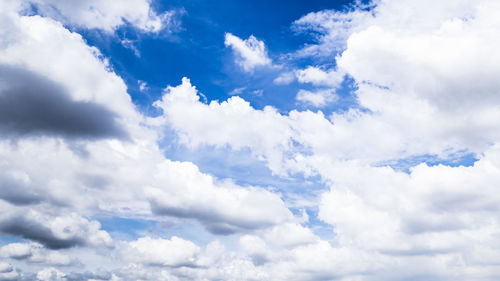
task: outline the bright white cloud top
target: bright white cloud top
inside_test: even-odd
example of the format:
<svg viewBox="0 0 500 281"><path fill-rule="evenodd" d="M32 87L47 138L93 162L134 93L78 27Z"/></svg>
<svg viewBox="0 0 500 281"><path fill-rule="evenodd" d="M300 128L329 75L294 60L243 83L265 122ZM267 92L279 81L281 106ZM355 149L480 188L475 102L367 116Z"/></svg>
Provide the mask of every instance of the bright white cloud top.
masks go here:
<svg viewBox="0 0 500 281"><path fill-rule="evenodd" d="M222 53L229 46L245 83L246 75L264 77L275 87L297 84L300 90L291 93L296 109L286 110L265 103L268 92L249 84L233 88L233 94L260 91L261 107L239 96L208 100L188 77L158 90L151 82L134 81L142 94L158 91L151 105L156 114L140 111L129 86L98 48L90 44L78 30L98 29L108 36L124 26L151 37L175 24L172 11L155 12L151 2L136 0L117 4L112 1L1 1L0 7L0 280L426 280L497 280L500 273L500 83L496 73L500 73L500 3L496 1L416 1L380 0L367 5L357 4L344 11L326 10L309 13L289 24L294 32L311 33L315 41L271 60L264 42L251 35L246 41L228 32L219 44ZM356 103L327 113L327 108L340 103L346 80L350 79ZM217 159L205 166L181 158L181 154ZM248 169L224 168L235 159L245 163ZM269 181L251 176L263 170ZM292 62L309 59L306 65L298 66ZM463 160L473 154L473 162Z"/></svg>
<svg viewBox="0 0 500 281"><path fill-rule="evenodd" d="M253 71L254 68L269 65L271 64L271 60L268 56L266 48L264 42L257 39L255 36L251 35L248 39L244 40L230 33L225 33L225 45L232 48L236 56L236 62L246 71Z"/></svg>

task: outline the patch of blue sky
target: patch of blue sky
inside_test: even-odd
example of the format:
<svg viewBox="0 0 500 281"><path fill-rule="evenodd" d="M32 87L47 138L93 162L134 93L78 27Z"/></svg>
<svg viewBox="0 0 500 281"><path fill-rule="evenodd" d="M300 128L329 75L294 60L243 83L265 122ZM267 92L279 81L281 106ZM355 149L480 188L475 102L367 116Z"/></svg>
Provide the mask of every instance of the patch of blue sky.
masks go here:
<svg viewBox="0 0 500 281"><path fill-rule="evenodd" d="M303 224L303 226L309 228L315 235L319 237L323 240L328 241L334 246L335 244L335 237L336 237L333 226L326 223L319 219L318 214L318 207L308 208L307 213L309 217L309 220Z"/></svg>
<svg viewBox="0 0 500 281"><path fill-rule="evenodd" d="M238 150L234 150L229 147L220 147L204 145L197 148L190 148L178 143L174 133L169 134L167 130L167 134L164 139L160 144L167 158L176 161L188 161L197 165L201 172L210 174L220 179L229 178L233 179L237 185L267 186L272 187L279 191L295 191L299 192L307 190L321 189L325 188L318 177L310 177L306 178L303 174L292 174L285 176L280 176L276 175L269 169L265 160L260 159L256 156L247 148Z"/></svg>
<svg viewBox="0 0 500 281"><path fill-rule="evenodd" d="M114 33L108 33L97 30L78 30L89 44L97 47L109 60L114 71L124 79L134 102L143 113L153 116L159 113L151 104L160 97L166 85L179 85L183 76L188 77L209 100L225 100L232 90L243 87L247 88L243 95L255 108L262 108L267 105L271 105L285 112L295 108L295 94L305 86L294 83L287 85L276 85L272 82L281 72L318 64L312 57L295 60L286 59L286 55L314 42L314 38L306 34L298 34L291 29L291 24L306 13L326 9L342 10L353 1L342 0L336 1L321 0L305 1L296 0L292 1L223 1L179 0L175 1L154 1L153 5L159 13L169 10L185 11L180 16L181 28L173 32L144 33L129 25L122 26ZM224 36L227 31L243 39L253 34L258 39L264 41L274 65L281 67L263 67L247 74L234 61L234 56L230 48L224 47ZM140 91L139 80L147 83L149 90ZM330 63L335 64L333 55ZM262 92L255 96L254 92Z"/></svg>
<svg viewBox="0 0 500 281"><path fill-rule="evenodd" d="M101 223L101 228L109 233L114 240L130 241L135 240L141 237L148 236L155 238L169 239L174 236L181 237L184 239L189 240L199 245L204 245L216 239L216 236L207 231L202 225L193 219L182 219L166 216L158 217L154 220L136 218L104 217L93 217Z"/></svg>
<svg viewBox="0 0 500 281"><path fill-rule="evenodd" d="M159 229L149 233L143 233L143 235L155 235L165 239L169 239L174 236L181 237L183 239L191 241L196 244L200 246L204 246L213 241L219 238L219 236L211 233L199 222L194 219L189 218L179 219L180 218L163 217L163 221L158 224Z"/></svg>
<svg viewBox="0 0 500 281"><path fill-rule="evenodd" d="M429 166L444 165L452 167L464 166L467 167L473 166L475 162L479 160L476 154L465 151L458 151L450 154L445 157L441 157L438 155L432 155L428 154L413 156L405 158L393 160L386 161L378 163L377 166L388 166L394 169L394 170L404 172L409 174L411 172L411 168L423 163Z"/></svg>
<svg viewBox="0 0 500 281"><path fill-rule="evenodd" d="M106 217L100 216L92 218L98 220L101 224L101 228L109 233L113 239L125 240L126 241L134 240L140 237L145 233L151 232L158 229L157 222L155 221L137 218L123 218L114 216Z"/></svg>
<svg viewBox="0 0 500 281"><path fill-rule="evenodd" d="M25 242L26 240L20 237L7 234L1 234L0 237L0 247L8 244L13 243Z"/></svg>

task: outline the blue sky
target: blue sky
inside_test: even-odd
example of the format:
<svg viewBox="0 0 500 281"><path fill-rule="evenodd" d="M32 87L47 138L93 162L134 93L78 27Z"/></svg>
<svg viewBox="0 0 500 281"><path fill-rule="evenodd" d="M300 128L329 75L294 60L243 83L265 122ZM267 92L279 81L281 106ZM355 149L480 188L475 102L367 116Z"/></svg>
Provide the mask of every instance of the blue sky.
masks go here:
<svg viewBox="0 0 500 281"><path fill-rule="evenodd" d="M124 280L339 280L343 281L414 280L497 280L500 273L498 188L500 181L500 86L496 73L500 72L498 4L495 0L259 1L229 1L93 0L71 1L43 0L0 0L0 280Z"/></svg>
<svg viewBox="0 0 500 281"><path fill-rule="evenodd" d="M176 85L184 77L189 77L196 86L210 100L225 100L230 92L238 88L246 88L242 95L257 108L272 105L285 112L295 108L294 97L300 86L294 83L290 85L276 85L271 81L283 70L267 69L248 74L235 65L231 50L224 46L224 34L228 32L243 38L253 35L264 42L271 58L286 69L299 68L320 63L315 58L287 59L287 54L292 53L307 44L315 43L314 35L294 31L291 27L292 22L307 13L326 9L346 10L352 5L351 1L244 1L222 2L190 1L170 1L154 3L153 7L159 12L170 10L179 11L176 20L180 21L180 26L171 31L164 31L157 34L144 34L132 26L121 26L115 33L111 34L98 30L82 30L81 33L89 44L97 47L109 59L114 69L126 82L130 93L136 104L143 107L145 111L152 110L149 105L161 95L161 90L167 85ZM133 50L124 46L121 40L131 40L139 55L135 55ZM150 89L144 93L139 92L139 80L147 83ZM251 92L263 89L263 96L256 96ZM348 98L345 102L349 104L354 101ZM332 60L330 56L330 65L335 66ZM278 15L273 11L280 9Z"/></svg>

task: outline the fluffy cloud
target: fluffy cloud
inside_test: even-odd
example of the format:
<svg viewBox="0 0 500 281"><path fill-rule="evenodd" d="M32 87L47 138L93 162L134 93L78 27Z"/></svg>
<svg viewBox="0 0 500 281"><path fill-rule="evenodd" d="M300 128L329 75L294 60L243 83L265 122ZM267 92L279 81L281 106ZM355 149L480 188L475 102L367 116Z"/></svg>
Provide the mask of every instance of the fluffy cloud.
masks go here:
<svg viewBox="0 0 500 281"><path fill-rule="evenodd" d="M157 32L172 25L176 25L174 11L168 11L158 15L152 8L149 1L145 0L128 0L118 5L112 1L98 1L94 0L78 1L31 0L23 0L26 5L34 5L39 13L65 23L90 28L98 28L108 31L112 31L123 24L128 23L146 32Z"/></svg>
<svg viewBox="0 0 500 281"><path fill-rule="evenodd" d="M239 97L235 96L222 103L214 101L209 104L205 104L199 101L198 92L188 79L184 78L181 85L174 87L167 87L165 94L155 105L163 110L164 115L154 122L168 123L179 135L180 142L194 148L203 145L213 145L222 147L228 144L234 149L238 150L250 147L257 156L265 155L275 171L278 171L281 164L283 151L289 149L292 145L290 137L292 133L287 118L279 114L275 108L268 106L261 110L256 110L247 102Z"/></svg>
<svg viewBox="0 0 500 281"><path fill-rule="evenodd" d="M272 115L260 130L254 130L251 125L236 126L251 119L250 124L260 124L259 117L267 110L256 110L246 105L239 110L228 111L243 101L230 99L226 102L205 104L200 103L193 88L185 87L182 95L171 88L162 108L184 143L195 146L205 144L220 146L228 145L234 149L249 148L258 156L282 161L269 161L271 169L283 164L291 170L320 175L333 189L323 195L320 207L320 218L334 227L337 247L323 252L328 247L313 246L307 247L318 256L323 253L325 260L335 261L338 255L349 257L360 268L344 271L337 276L319 261L303 266L317 273L314 278L338 278L352 274L361 280L409 278L418 274L415 264L428 269L428 279L445 279L463 275L475 279L495 275L496 269L487 269L487 260L496 262L497 258L485 245L497 245L494 233L498 233L496 214L497 197L494 186L498 184L497 146L491 146L498 141L498 82L492 75L497 72L497 59L492 49L497 47L496 23L492 16L497 4L487 0L480 4L468 2L443 2L436 6L414 1L402 5L396 1L381 1L373 11L341 13L327 11L308 15L296 23L321 30L320 44L303 49L303 54L326 55L331 53L337 40L345 39L343 52L336 59L339 71L353 77L357 87L356 93L361 109L353 109L327 117L320 113L292 111L287 115ZM428 166L423 164L413 168L410 175L387 167L376 167L383 161L435 153L443 158L462 151L476 152L480 159L473 167ZM243 247L258 265L276 259L267 242L260 237L245 236L241 241ZM311 73L327 74L311 69L303 74L303 81L319 85L328 79L312 79ZM397 263L408 270L406 277L390 271ZM243 135L262 140L254 142L237 139ZM283 128L279 137L270 137L275 128ZM300 248L298 258L308 256L305 248ZM346 27L339 33L334 29L339 25ZM211 131L219 132L218 136L210 135ZM279 145L295 142L301 145ZM173 110L177 106L185 110Z"/></svg>
<svg viewBox="0 0 500 281"><path fill-rule="evenodd" d="M186 77L178 87L169 86L156 104L164 114L147 119L134 108L124 84L97 50L86 45L82 37L50 19L37 16L19 16L16 9L0 11L0 61L0 116L2 135L0 142L0 231L32 242L11 243L0 247L0 255L16 265L43 264L68 267L64 274L59 268L47 268L26 277L42 280L171 280L389 280L414 279L437 280L494 280L498 273L499 250L498 191L500 160L498 126L498 55L498 22L494 13L499 7L495 1L385 1L379 1L371 11L356 8L345 13L328 11L308 14L294 23L297 31L316 31L318 44L308 45L295 55L316 57L320 61L337 54L335 72L318 64L295 73L297 81L330 89L322 94L302 92L302 99L322 105L346 74L354 80L359 107L327 116L319 112L293 110L284 115L271 106L258 110L239 97L203 104L196 89ZM192 163L168 160L159 146L163 130L173 129L179 142L189 148L249 150L256 158L266 160L275 177L291 175L319 176L319 181L330 188L319 197L318 217L332 233L322 240L310 226L300 225L276 191L236 183L231 179L219 179L203 172ZM95 218L104 214L114 217L146 218L173 232L183 232L168 224L168 217L197 220L212 233L200 233L204 241L225 233L224 242L195 243L180 234L169 239L155 238L142 233L126 242L106 231ZM405 173L380 164L429 153L443 157L462 152L476 152L479 159L472 167L419 164ZM252 37L244 41L227 33L226 44L234 49L245 71L271 64L262 42ZM157 24L121 15L119 20L94 21L102 28L111 30L122 24L122 17L143 29L155 32ZM1 262L0 280L15 280L23 277L12 265ZM68 252L77 253L92 272L74 272ZM65 16L64 4L53 4L72 24L85 25L86 12Z"/></svg>
<svg viewBox="0 0 500 281"><path fill-rule="evenodd" d="M4 258L8 258L18 260L26 260L32 263L39 263L49 265L61 266L65 266L69 265L74 262L70 257L57 251L50 251L45 249L41 244L35 243L13 243L0 247L0 255Z"/></svg>
<svg viewBox="0 0 500 281"><path fill-rule="evenodd" d="M236 231L260 228L274 225L294 219L292 215L278 195L261 188L251 187L241 187L228 180L217 182L213 177L201 173L195 165L188 163L166 161L158 167L158 172L155 176L155 180L151 187L146 188L145 192L149 199L154 213L162 215L168 215L187 218L195 218L207 226L209 230L215 233L231 233Z"/></svg>
<svg viewBox="0 0 500 281"><path fill-rule="evenodd" d="M0 262L0 280L19 280L17 279L21 278L21 274L17 271L14 268L11 264L4 262Z"/></svg>
<svg viewBox="0 0 500 281"><path fill-rule="evenodd" d="M53 267L49 267L51 268L45 268L39 271L36 275L37 280L44 281L67 281L66 274Z"/></svg>
<svg viewBox="0 0 500 281"><path fill-rule="evenodd" d="M330 89L326 90L318 90L314 92L305 90L299 90L299 91L296 96L296 100L300 102L309 104L315 107L323 107L329 103L334 102L338 97L334 94L334 90Z"/></svg>
<svg viewBox="0 0 500 281"><path fill-rule="evenodd" d="M316 86L323 86L338 87L344 78L344 74L336 71L331 70L329 71L325 71L319 68L310 66L302 70L297 71L296 75L297 79L300 83L310 83Z"/></svg>
<svg viewBox="0 0 500 281"><path fill-rule="evenodd" d="M236 36L230 33L226 33L225 38L225 45L232 48L234 53L237 57L236 61L245 71L249 72L253 71L257 67L265 66L271 64L271 59L268 57L266 48L263 41L260 41L252 35L247 39L243 40Z"/></svg>
<svg viewBox="0 0 500 281"><path fill-rule="evenodd" d="M112 241L108 233L100 229L99 222L84 218L103 212L126 215L141 215L153 217L157 214L196 219L215 232L229 232L271 226L294 218L279 196L262 188L238 186L229 180L220 181L199 171L192 163L175 162L165 159L157 143L159 133L142 123L146 119L135 110L123 81L110 70L106 61L95 48L87 46L80 35L67 30L58 22L37 16L19 16L12 10L4 10L0 18L12 27L2 31L0 62L4 64L1 88L5 109L2 114L4 130L9 133L0 143L2 192L0 229L5 233L36 241L50 248L57 249L78 246L111 246ZM244 211L240 215L235 210L244 205ZM13 135L17 135L16 143L12 143ZM206 198L197 196L199 192L204 193Z"/></svg>
<svg viewBox="0 0 500 281"><path fill-rule="evenodd" d="M126 259L141 263L152 265L161 266L177 267L186 266L195 266L197 256L201 249L192 242L174 236L170 239L156 239L149 237L143 237L134 241L128 242L123 251L123 257Z"/></svg>
<svg viewBox="0 0 500 281"><path fill-rule="evenodd" d="M45 215L32 210L25 213L14 214L5 212L0 218L0 231L40 242L49 248L56 249L65 248L82 245L97 246L111 246L112 240L108 233L100 229L100 223L96 221L90 221L75 214L54 217Z"/></svg>

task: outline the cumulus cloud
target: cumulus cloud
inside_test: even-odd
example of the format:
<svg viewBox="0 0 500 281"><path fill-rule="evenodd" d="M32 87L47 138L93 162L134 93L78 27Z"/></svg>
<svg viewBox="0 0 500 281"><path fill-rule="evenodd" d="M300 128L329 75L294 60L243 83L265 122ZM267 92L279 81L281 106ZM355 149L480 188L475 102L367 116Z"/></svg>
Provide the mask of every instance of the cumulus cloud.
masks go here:
<svg viewBox="0 0 500 281"><path fill-rule="evenodd" d="M0 280L19 280L22 276L11 264L4 262L0 262Z"/></svg>
<svg viewBox="0 0 500 281"><path fill-rule="evenodd" d="M255 68L264 66L271 65L271 60L268 56L266 48L263 41L258 40L257 38L251 35L248 39L244 40L230 33L226 33L225 36L225 42L224 42L227 47L231 47L236 56L236 61L245 71L250 72L254 70Z"/></svg>
<svg viewBox="0 0 500 281"><path fill-rule="evenodd" d="M82 26L86 28L98 28L108 31L112 31L123 24L128 23L146 32L158 32L165 28L176 28L178 24L175 11L167 11L161 14L156 13L150 5L150 1L142 0L128 0L120 5L116 5L115 1L98 1L94 0L78 1L31 0L24 0L23 2L28 5L34 5L38 13L68 24Z"/></svg>
<svg viewBox="0 0 500 281"><path fill-rule="evenodd" d="M229 181L216 182L213 177L201 173L193 163L164 161L159 168L158 172L155 176L155 183L145 191L151 203L152 210L156 214L198 219L202 223L206 225L211 232L223 234L232 233L236 231L247 230L266 227L294 219L292 215L278 195L261 188L249 187L241 187Z"/></svg>
<svg viewBox="0 0 500 281"><path fill-rule="evenodd" d="M256 110L247 102L239 97L235 96L222 103L213 100L210 104L205 104L199 101L199 96L196 87L192 86L188 78L184 78L181 85L176 87L168 86L161 100L154 102L156 106L162 109L164 114L156 122L168 123L179 134L180 142L191 147L198 147L202 145L213 145L221 147L228 144L237 150L250 147L256 155L265 155L273 168L278 172L282 159L282 152L292 146L290 135L293 133L286 118L278 113L275 108L267 106L262 110Z"/></svg>
<svg viewBox="0 0 500 281"><path fill-rule="evenodd" d="M122 79L110 71L109 65L97 48L88 46L80 35L70 31L57 22L50 19L36 16L20 16L8 9L2 10L0 14L2 21L10 26L0 30L0 63L6 67L13 67L12 72L4 68L3 77L20 78L24 77L37 84L43 86L40 90L47 92L48 97L58 97L63 93L69 96L63 101L69 106L73 102L74 106L81 105L88 111L96 110L96 113L110 111L118 117L117 121L126 132L130 129L130 125L138 122L126 122L141 119L135 110L130 98L126 93L126 86ZM24 91L29 89L29 85L19 85L22 81L17 82L12 80L2 86L8 89L8 85L17 85ZM37 99L37 94L32 92L24 93L25 96ZM15 68L25 68L16 72ZM107 108L103 111L99 106ZM48 102L55 102L52 98Z"/></svg>
<svg viewBox="0 0 500 281"><path fill-rule="evenodd" d="M124 259L150 265L176 267L189 266L187 267L196 266L197 256L200 252L200 248L192 242L174 236L170 239L143 237L127 243L122 252Z"/></svg>
<svg viewBox="0 0 500 281"><path fill-rule="evenodd" d="M67 275L61 271L55 268L51 267L47 268L45 268L39 271L36 275L37 280L44 281L66 281L67 279L66 277Z"/></svg>
<svg viewBox="0 0 500 281"><path fill-rule="evenodd" d="M101 225L96 221L90 221L76 214L61 216L51 217L32 210L26 213L12 214L3 214L0 218L0 230L4 233L13 235L37 241L49 248L54 249L59 249L77 246L111 246L112 240L108 233L100 229Z"/></svg>
<svg viewBox="0 0 500 281"><path fill-rule="evenodd" d="M2 14L4 20L12 25L12 31L0 31L10 36L16 31L20 35L1 45L4 51L0 57L0 61L10 65L19 65L5 75L36 77L35 82L41 80L33 97L52 111L61 108L58 103L75 104L82 107L95 109L95 126L107 126L111 116L133 139L126 141L116 138L109 140L99 136L98 140L90 142L84 137L80 143L84 158L69 144L59 143L54 134L45 134L43 138L22 138L14 145L9 142L11 135L0 143L2 173L0 178L4 187L0 195L3 200L0 206L3 212L0 227L2 232L38 242L53 250L80 246L111 246L111 240L108 233L100 229L100 224L73 213L69 215L53 215L59 212L83 212L90 215L104 211L123 214L164 215L197 219L215 233L225 233L271 226L294 218L279 196L262 188L238 186L229 180L220 180L200 172L196 166L190 163L177 162L166 160L157 144L159 134L141 123L145 119L136 112L122 80L109 70L106 62L95 48L88 47L78 34L70 32L59 24L46 18ZM244 205L244 213L224 210L225 206L234 211L240 205ZM101 130L107 134L113 133L113 126ZM67 96L51 99L54 92ZM192 195L198 192L203 192L207 198ZM39 72L50 78L51 82L44 80ZM185 182L175 181L176 177L183 178ZM177 201L167 200L172 194ZM31 54L43 52L44 57ZM79 110L72 110L69 114L76 114ZM39 39L36 34L47 34ZM15 83L9 80L5 87ZM63 130L55 125L54 131ZM20 95L8 95L13 98Z"/></svg>
<svg viewBox="0 0 500 281"><path fill-rule="evenodd" d="M3 77L0 92L0 114L4 133L0 143L0 230L19 239L33 240L6 244L0 248L0 257L29 268L26 279L53 280L336 280L494 280L498 274L499 250L498 192L500 161L498 111L498 28L496 1L405 1L383 0L370 10L356 8L347 12L323 11L306 15L294 23L296 30L317 32L317 44L307 45L295 55L335 59L335 70L319 65L299 71L293 79L328 91L323 98L318 92L305 93L302 98L321 106L346 73L354 82L358 107L326 116L321 112L292 110L284 115L273 107L255 108L240 97L231 97L226 101L200 102L200 94L186 77L179 86L169 86L156 104L164 113L148 120L135 110L122 80L113 73L97 49L87 46L82 38L51 19L0 11L0 19L8 28L0 29L0 60ZM317 217L329 232L323 240L309 224L300 225L278 192L204 174L194 163L168 160L158 143L164 129L173 129L180 144L190 148L249 150L257 159L264 159L276 177L297 174L307 179L315 175L327 188L320 197ZM186 239L178 226L169 230L181 232L169 239L155 237L150 233L117 243L94 217L97 213L117 217L146 218L166 228L165 217L174 217L183 224L188 218L199 222L212 233L200 232L201 240L222 239L203 246ZM445 157L458 151L475 152L479 160L470 167L420 164L403 173L382 165L385 161L429 154ZM270 63L263 43L252 36L245 41L227 33L226 40L239 57L241 66L248 71ZM78 253L90 272L76 273L67 268L45 268L39 271L41 265L65 266L72 262L67 253ZM0 281L24 278L13 265L0 261ZM83 155L59 137L80 138ZM86 128L76 114L97 116ZM23 107L28 105L51 108L49 115ZM74 122L69 126L53 121L53 115ZM157 30L154 25L138 22L146 30ZM115 129L130 136L129 142L122 139ZM33 133L44 134L42 138L24 138ZM109 23L111 30L122 23ZM9 142L17 133L19 142ZM78 125L78 133L67 129Z"/></svg>
<svg viewBox="0 0 500 281"><path fill-rule="evenodd" d="M18 260L26 260L31 263L35 263L58 266L67 266L75 262L68 256L57 251L53 251L45 249L41 244L35 243L10 243L0 248L0 256L4 258L8 258Z"/></svg>

